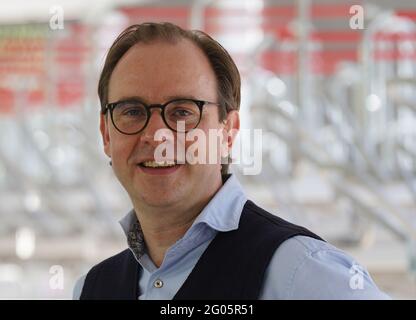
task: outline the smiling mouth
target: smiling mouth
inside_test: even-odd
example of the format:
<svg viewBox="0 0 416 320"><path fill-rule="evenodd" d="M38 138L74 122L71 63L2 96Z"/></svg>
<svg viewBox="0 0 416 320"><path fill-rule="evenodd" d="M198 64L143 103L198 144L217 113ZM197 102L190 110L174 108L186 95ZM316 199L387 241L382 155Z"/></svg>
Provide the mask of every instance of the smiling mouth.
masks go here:
<svg viewBox="0 0 416 320"><path fill-rule="evenodd" d="M157 162L155 161L146 161L139 163L139 166L146 168L170 168L175 166L178 164L174 161Z"/></svg>

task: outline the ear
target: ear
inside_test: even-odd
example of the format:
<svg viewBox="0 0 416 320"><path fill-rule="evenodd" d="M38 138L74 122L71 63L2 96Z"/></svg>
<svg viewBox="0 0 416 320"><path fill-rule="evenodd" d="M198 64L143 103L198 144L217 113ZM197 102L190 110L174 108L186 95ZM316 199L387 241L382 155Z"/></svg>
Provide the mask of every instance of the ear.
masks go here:
<svg viewBox="0 0 416 320"><path fill-rule="evenodd" d="M224 122L223 150L226 152L221 156L225 157L228 157L236 137L239 131L240 127L240 122L239 113L237 110L233 110L229 112L228 113Z"/></svg>
<svg viewBox="0 0 416 320"><path fill-rule="evenodd" d="M104 114L100 113L100 130L103 142L104 150L105 154L111 158L110 145L110 139L108 127L108 119L107 114Z"/></svg>

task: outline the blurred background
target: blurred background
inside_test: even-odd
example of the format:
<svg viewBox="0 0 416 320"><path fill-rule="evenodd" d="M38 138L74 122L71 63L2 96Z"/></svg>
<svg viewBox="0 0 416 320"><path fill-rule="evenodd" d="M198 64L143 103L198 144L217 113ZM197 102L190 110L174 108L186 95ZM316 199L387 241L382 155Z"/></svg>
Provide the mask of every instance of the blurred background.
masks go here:
<svg viewBox="0 0 416 320"><path fill-rule="evenodd" d="M116 36L128 25L148 21L170 21L183 27L204 30L218 40L233 55L243 79L241 113L243 129L263 129L261 173L256 175L244 175L242 164L233 166L232 170L240 179L248 195L257 203L284 218L307 227L350 254L368 269L379 287L394 298L416 299L416 4L414 0L378 1L318 0L176 0L166 1L0 0L0 299L71 299L74 282L95 264L125 248L125 238L117 222L131 207L129 199L115 178L104 155L98 129L99 103L97 93L97 81L106 53ZM362 7L364 20L359 20Z"/></svg>

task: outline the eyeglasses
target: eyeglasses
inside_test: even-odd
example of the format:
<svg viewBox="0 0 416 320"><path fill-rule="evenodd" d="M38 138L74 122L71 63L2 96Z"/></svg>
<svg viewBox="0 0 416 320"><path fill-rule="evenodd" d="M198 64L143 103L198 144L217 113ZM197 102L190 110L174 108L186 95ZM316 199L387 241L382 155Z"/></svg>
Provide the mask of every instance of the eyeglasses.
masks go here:
<svg viewBox="0 0 416 320"><path fill-rule="evenodd" d="M187 132L197 127L201 120L203 107L206 105L220 105L217 103L201 100L187 99L175 99L162 104L158 104L146 105L145 103L135 100L129 100L116 102L107 104L103 112L105 114L109 109L112 122L115 128L121 133L128 135L133 135L139 133L144 130L148 123L151 116L151 108L160 108L162 118L167 127L176 132Z"/></svg>

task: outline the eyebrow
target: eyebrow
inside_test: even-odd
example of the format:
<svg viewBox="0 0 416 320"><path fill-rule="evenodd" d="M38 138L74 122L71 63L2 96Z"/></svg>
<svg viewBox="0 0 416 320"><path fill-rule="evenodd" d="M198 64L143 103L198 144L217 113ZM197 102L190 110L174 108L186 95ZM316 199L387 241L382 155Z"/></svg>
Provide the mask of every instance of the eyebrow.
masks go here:
<svg viewBox="0 0 416 320"><path fill-rule="evenodd" d="M194 95L186 94L187 95L184 94L180 95L173 95L165 97L164 101L160 103L164 103L172 100L181 99L190 99L199 100ZM132 101L137 101L143 103L148 104L148 102L145 98L138 96L123 96L123 97L115 101L115 102Z"/></svg>

